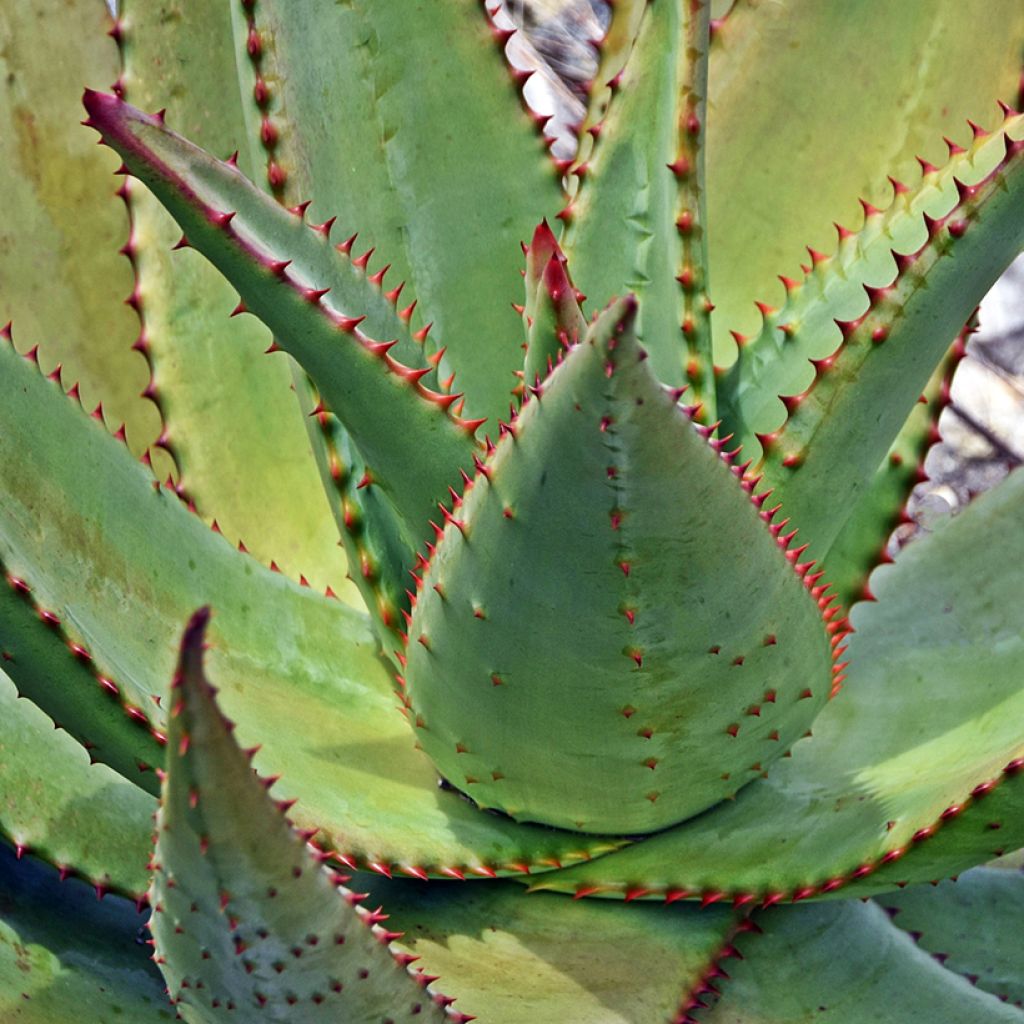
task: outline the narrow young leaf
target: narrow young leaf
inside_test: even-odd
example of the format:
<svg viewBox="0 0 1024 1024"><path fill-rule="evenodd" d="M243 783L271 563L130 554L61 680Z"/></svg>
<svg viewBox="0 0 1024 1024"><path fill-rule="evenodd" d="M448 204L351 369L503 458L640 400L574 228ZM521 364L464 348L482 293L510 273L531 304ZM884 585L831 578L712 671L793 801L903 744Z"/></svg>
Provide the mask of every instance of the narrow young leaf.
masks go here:
<svg viewBox="0 0 1024 1024"><path fill-rule="evenodd" d="M671 1L647 4L636 43L615 86L617 94L610 104L591 153L575 171L579 188L562 215L566 223L563 244L579 288L599 304L628 289L641 300L637 335L650 354L654 374L667 385L692 384L691 400L704 402L706 415L714 420L704 202L703 149L707 70L709 4ZM632 16L629 4L619 17Z"/></svg>

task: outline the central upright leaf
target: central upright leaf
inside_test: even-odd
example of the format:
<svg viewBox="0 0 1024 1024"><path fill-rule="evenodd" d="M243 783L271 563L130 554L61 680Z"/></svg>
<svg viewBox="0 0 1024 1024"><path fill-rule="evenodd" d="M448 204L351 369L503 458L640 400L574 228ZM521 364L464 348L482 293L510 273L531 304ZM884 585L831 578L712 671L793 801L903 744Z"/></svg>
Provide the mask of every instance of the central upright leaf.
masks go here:
<svg viewBox="0 0 1024 1024"><path fill-rule="evenodd" d="M528 402L456 506L422 580L408 632L406 682L419 741L447 779L484 806L500 808L516 818L587 831L649 832L698 813L753 780L803 733L830 693L831 649L815 600L789 558L728 465L652 375L634 333L637 302L631 297L612 304Z"/></svg>

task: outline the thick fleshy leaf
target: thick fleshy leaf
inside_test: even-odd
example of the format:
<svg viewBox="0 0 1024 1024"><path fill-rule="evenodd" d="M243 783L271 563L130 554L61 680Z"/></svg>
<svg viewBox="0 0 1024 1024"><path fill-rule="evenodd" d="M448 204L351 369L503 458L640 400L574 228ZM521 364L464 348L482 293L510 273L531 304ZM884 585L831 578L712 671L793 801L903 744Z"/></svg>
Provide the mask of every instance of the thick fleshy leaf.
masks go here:
<svg viewBox="0 0 1024 1024"><path fill-rule="evenodd" d="M3 670L15 684L20 695L38 704L54 722L58 723L91 752L91 756L155 794L158 788L152 768L162 762L159 725L155 724L155 710L147 695L133 688L126 690L110 679L107 669L96 665L90 645L73 625L70 630L56 610L60 599L52 589L35 590L24 578L25 563L14 551L10 521L0 505L0 564L6 575L0 587L0 654ZM21 457L16 447L0 443L0 466ZM21 510L29 515L22 521L29 524L34 511L31 502ZM12 473L4 478L11 481L18 478ZM9 433L2 441L13 440Z"/></svg>
<svg viewBox="0 0 1024 1024"><path fill-rule="evenodd" d="M966 353L965 342L975 326L973 321L963 330L935 371L868 486L861 494L829 552L828 577L832 593L837 595L841 604L847 608L866 595L865 589L870 572L880 563L888 560L887 549L890 536L906 515L907 502L924 473L924 460L930 448L939 439L938 426L940 415L949 403L953 375Z"/></svg>
<svg viewBox="0 0 1024 1024"><path fill-rule="evenodd" d="M151 923L158 962L178 1012L188 1024L214 1024L235 1019L236 1011L274 1021L322 1021L414 1018L437 1023L465 1019L425 992L406 962L389 949L390 934L378 925L379 917L359 907L352 892L340 887L275 805L232 736L233 727L218 711L213 688L203 675L203 645L209 610L196 613L185 632L179 666L172 685L168 761L157 821Z"/></svg>
<svg viewBox="0 0 1024 1024"><path fill-rule="evenodd" d="M0 832L21 854L25 851L92 883L100 893L110 888L139 899L148 887L147 851L155 798L102 764L91 763L86 751L28 700L19 698L13 684L0 672Z"/></svg>
<svg viewBox="0 0 1024 1024"><path fill-rule="evenodd" d="M1024 874L1020 869L1006 870L982 867L934 887L916 887L878 897L877 902L887 910L896 925L911 935L919 945L947 968L963 976L970 982L1017 1007L1024 1007L1024 949L1019 941L1020 923L1024 916Z"/></svg>
<svg viewBox="0 0 1024 1024"><path fill-rule="evenodd" d="M596 901L577 901L551 894L526 895L521 886L499 882L468 887L450 883L385 882L379 878L359 875L350 884L360 891L368 890L371 903L382 902L389 916L387 927L404 933L396 945L419 958L417 966L430 975L439 975L444 990L458 999L457 1006L481 1020L517 1024L556 1021L560 1024L639 1024L675 1020L705 982L719 976L719 962L735 956L734 937L746 927L731 911L717 908L633 906L626 908Z"/></svg>
<svg viewBox="0 0 1024 1024"><path fill-rule="evenodd" d="M391 264L389 284L409 280L405 303L418 298L421 323L433 322L432 343L447 348L442 374L455 371L471 417L504 415L522 358L516 318L509 305L519 297L520 246L543 216L552 217L564 202L558 176L536 128L523 109L503 57L504 35L494 30L479 0L438 3L433 0L376 0L342 5L326 0L300 4L266 0L238 24L256 68L254 87L275 140L267 153L274 179L286 187L295 174L322 218L337 215L346 235L358 232L361 246L375 248L377 265Z"/></svg>
<svg viewBox="0 0 1024 1024"><path fill-rule="evenodd" d="M345 254L331 246L326 236L261 192L229 164L220 162L165 128L160 117L145 115L114 97L88 92L85 99L91 122L169 209L192 243L213 261L240 293L244 304L273 330L278 341L311 374L327 406L340 418L364 457L372 477L396 509L407 544L414 549L422 540L430 519L460 469L471 467L478 421L463 420L450 410L456 396L431 391L419 382L423 374L391 358L389 339L371 340L358 327L369 306L388 302ZM392 309L395 336L408 335L401 317Z"/></svg>
<svg viewBox="0 0 1024 1024"><path fill-rule="evenodd" d="M535 231L530 245L526 247L525 298L523 313L526 347L523 376L524 387L536 385L545 378L568 349L582 340L586 332L587 322L580 305L580 294L573 285L566 263L566 258L546 221L542 221Z"/></svg>
<svg viewBox="0 0 1024 1024"><path fill-rule="evenodd" d="M744 959L729 966L729 979L722 984L722 996L709 1011L695 1011L688 1020L702 1024L788 1024L875 1024L884 1020L904 1024L933 1024L938 1021L970 1021L976 1024L1020 1024L1022 1013L969 985L937 963L890 923L881 908L853 901L838 905L779 909L758 919L765 934L744 936L737 944Z"/></svg>
<svg viewBox="0 0 1024 1024"><path fill-rule="evenodd" d="M815 720L812 738L803 741L763 779L700 818L598 862L538 880L538 887L622 895L631 887L659 897L670 892L748 902L847 894L843 887L857 881L850 894L869 895L904 883L944 878L1024 844L1024 743L1019 726L1024 709L1024 644L1019 625L1016 570L1024 553L1024 471L1016 473L932 534L916 540L901 552L894 565L878 568L869 581L878 601L860 603L853 611L846 686Z"/></svg>
<svg viewBox="0 0 1024 1024"><path fill-rule="evenodd" d="M19 349L45 344L49 370L57 360L64 362L69 380L78 380L90 410L101 400L112 423L127 421L132 449L142 452L162 430L158 410L140 397L148 376L145 360L131 348L138 330L135 315L122 301L133 291L129 264L118 250L126 243L129 227L123 204L114 196L116 159L99 149L80 124L80 99L83 83L107 87L118 75L118 49L106 34L111 24L105 5L91 0L44 0L27 4L5 4L0 23L0 164L4 167L0 232L0 325L13 319Z"/></svg>
<svg viewBox="0 0 1024 1024"><path fill-rule="evenodd" d="M834 245L833 221L851 226L860 219L859 196L880 207L891 193L886 174L908 181L917 173L916 154L938 164L944 156L943 134L962 141L970 137L966 117L988 127L998 115L995 100L1015 101L1019 86L1024 10L1016 0L934 0L924 18L916 5L867 0L854 6L803 0L747 0L736 4L714 34L711 54L707 157L711 279L717 360L731 361L734 347L727 330L753 333L761 324L753 299L778 304L783 294L776 275L796 277L807 246L829 253ZM958 323L943 341L951 342Z"/></svg>
<svg viewBox="0 0 1024 1024"><path fill-rule="evenodd" d="M278 795L301 800L293 816L303 828L317 828L322 845L384 870L485 875L539 870L614 849L622 843L529 827L478 812L457 794L438 789L435 768L415 746L410 726L395 709L394 681L381 661L366 617L264 568L211 531L166 488L155 489L148 471L8 345L0 345L0 376L5 388L0 410L0 473L6 488L0 508L0 557L9 575L30 589L30 599L61 622L62 633L32 622L38 642L75 669L69 642L89 652L91 669L74 695L90 716L96 701L110 702L109 687L97 685L97 674L109 681L125 704L156 717L175 663L177 633L194 609L206 601L217 609L210 658L227 712L236 720L243 742L265 744L255 763L266 774L286 773ZM117 750L131 764L146 733L133 726ZM62 690L41 685L32 696L45 710ZM31 665L32 648L22 661L4 662L11 675ZM62 714L60 723L76 736L76 720Z"/></svg>
<svg viewBox="0 0 1024 1024"><path fill-rule="evenodd" d="M131 904L112 896L99 903L91 889L77 881L59 882L55 871L28 858L17 863L13 851L0 843L0 1019L21 1024L65 1024L69 1021L95 1022L129 1021L133 1024L171 1024L176 1014L167 1000L160 975L150 961L150 951L142 936L142 919Z"/></svg>
<svg viewBox="0 0 1024 1024"><path fill-rule="evenodd" d="M634 334L636 301L631 297L610 306L528 402L454 509L420 584L409 630L406 674L419 741L445 777L483 806L498 807L517 818L587 831L638 832L661 828L733 795L801 736L830 695L832 657L821 614L785 538L767 527L731 468L654 376Z"/></svg>
<svg viewBox="0 0 1024 1024"><path fill-rule="evenodd" d="M597 138L578 173L578 190L563 215L566 225L563 242L575 280L582 291L599 304L631 290L641 300L637 334L650 354L653 371L663 382L676 385L689 381L694 387L691 399L703 401L709 415L714 407L706 265L703 168L704 110L707 82L708 4L658 0L647 5L636 43L623 69ZM634 4L616 10L616 20L635 21Z"/></svg>
<svg viewBox="0 0 1024 1024"><path fill-rule="evenodd" d="M260 358L271 341L266 329L250 317L228 318L238 298L216 269L194 251L172 251L182 232L156 199L138 181L126 180L127 200L133 224L129 252L136 275L135 302L144 327L140 343L155 369L151 389L164 415L165 429L160 442L172 450L180 474L176 481L208 521L214 517L228 540L240 541L265 564L272 560L295 580L302 574L322 590L328 584L339 594L347 590L345 561L337 545L338 531L323 495L285 357ZM230 6L211 3L177 18L163 5L127 0L120 5L118 37L124 62L121 96L149 109L165 108L170 121L200 144L226 156L231 148L242 147L242 167L250 169L244 153L247 129L236 69Z"/></svg>
<svg viewBox="0 0 1024 1024"><path fill-rule="evenodd" d="M927 171L913 192L898 185L886 211L870 209L862 232L846 238L835 256L817 260L804 281L793 285L791 300L782 312L766 314L763 334L746 348L722 384L720 407L726 428L744 447L744 457L760 459L759 468L810 546L809 557L824 559L853 505L874 474L945 351L989 288L1024 246L1024 116L1010 116L995 134L978 136L968 151L954 150L943 171Z"/></svg>

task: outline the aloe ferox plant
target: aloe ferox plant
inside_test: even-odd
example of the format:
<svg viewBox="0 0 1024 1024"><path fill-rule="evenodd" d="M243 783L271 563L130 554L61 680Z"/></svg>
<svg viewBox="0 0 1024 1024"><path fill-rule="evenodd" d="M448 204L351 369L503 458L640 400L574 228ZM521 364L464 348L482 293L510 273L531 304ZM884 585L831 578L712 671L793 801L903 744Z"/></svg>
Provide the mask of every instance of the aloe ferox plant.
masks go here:
<svg viewBox="0 0 1024 1024"><path fill-rule="evenodd" d="M1012 0L824 4L809 0L615 0L571 154L558 160L505 55L512 29L479 0L234 0L217 3L123 0L115 20L99 0L0 5L4 172L0 294L12 321L0 346L0 701L0 1018L13 1021L503 1022L1022 1022L1024 873L1024 647L1020 610L1024 474L1017 472L890 559L887 540L918 480L980 299L1024 245L1024 123L1018 103L1024 8Z"/></svg>

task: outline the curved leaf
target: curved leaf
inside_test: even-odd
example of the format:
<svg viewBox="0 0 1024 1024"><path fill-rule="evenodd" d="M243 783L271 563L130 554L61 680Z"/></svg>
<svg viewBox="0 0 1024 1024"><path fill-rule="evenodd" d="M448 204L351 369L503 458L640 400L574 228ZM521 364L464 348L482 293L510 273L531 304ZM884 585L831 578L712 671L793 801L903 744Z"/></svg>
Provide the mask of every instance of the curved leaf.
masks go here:
<svg viewBox="0 0 1024 1024"><path fill-rule="evenodd" d="M884 895L876 901L888 911L896 925L911 935L919 945L947 968L963 976L973 984L1018 1007L1024 1007L1024 952L1018 939L1020 922L1024 916L1024 873L1020 870L1004 870L982 867L934 887L917 887Z"/></svg>
<svg viewBox="0 0 1024 1024"><path fill-rule="evenodd" d="M995 100L1015 101L1019 84L1024 11L1015 0L934 0L924 17L915 5L866 0L855 4L821 4L811 0L745 0L735 4L714 35L710 58L707 157L710 271L717 361L730 363L734 349L728 328L750 334L761 326L755 298L777 305L783 294L776 275L797 276L808 245L825 253L834 248L833 222L852 226L862 216L857 197L881 207L891 192L886 173L905 181L917 173L916 154L938 164L945 156L943 134L962 141L970 136L965 118L987 126L998 116ZM949 343L966 316L942 339Z"/></svg>
<svg viewBox="0 0 1024 1024"><path fill-rule="evenodd" d="M100 894L110 888L139 900L148 888L147 853L155 798L102 764L91 763L87 752L28 700L19 698L12 683L0 672L0 830L19 852L25 851L92 883Z"/></svg>
<svg viewBox="0 0 1024 1024"><path fill-rule="evenodd" d="M520 245L543 216L552 217L564 202L558 176L538 131L521 104L503 56L504 35L494 30L480 0L402 0L360 0L340 5L331 0L295 3L262 0L239 35L256 40L257 88L276 138L268 158L278 182L308 191L295 201L312 198L321 218L338 215L345 235L358 231L361 246L376 249L379 264L392 264L388 284L409 280L405 303L418 298L422 323L432 322L433 344L446 347L443 376L455 370L459 390L465 390L468 416L504 416L517 369L522 365L518 324L509 304L519 297Z"/></svg>
<svg viewBox="0 0 1024 1024"><path fill-rule="evenodd" d="M817 1024L871 1024L881 1021L898 1021L902 1024L932 1024L936 1021L971 1021L977 1024L1021 1024L1021 1012L976 989L943 968L889 923L884 913L875 906L850 902L841 905L779 909L759 919L765 934L746 938L737 943L744 959L731 967L720 998L708 1012L698 1011L688 1020L705 1024L800 1024L812 1020Z"/></svg>
<svg viewBox="0 0 1024 1024"><path fill-rule="evenodd" d="M185 632L179 666L172 685L168 763L157 821L151 923L157 958L177 1010L189 1024L214 1024L235 1019L235 1011L262 1014L272 1020L308 1022L408 1017L435 1023L466 1019L424 993L411 969L387 947L392 936L377 924L379 916L358 907L352 892L338 886L274 804L232 736L233 727L221 715L203 671L203 645L209 610L196 613Z"/></svg>
<svg viewBox="0 0 1024 1024"><path fill-rule="evenodd" d="M63 634L33 625L54 654L75 668L68 641L88 650L94 670L116 686L124 701L157 716L176 661L175 636L195 608L207 602L219 612L211 633L211 670L222 689L222 702L246 743L266 743L255 762L263 773L287 772L278 795L301 800L292 816L301 827L316 829L323 846L384 871L487 875L538 871L617 848L622 842L533 828L480 812L456 794L438 788L435 768L415 746L411 728L397 711L393 677L380 659L366 617L264 568L210 530L167 489L155 489L149 472L8 345L0 345L0 474L6 485L0 508L0 560L61 623ZM87 715L110 695L89 674L74 695ZM137 728L122 739L118 752L131 764L138 750ZM33 696L45 710L58 689L42 686ZM75 735L76 722L66 714L60 723Z"/></svg>
<svg viewBox="0 0 1024 1024"><path fill-rule="evenodd" d="M741 789L803 734L832 691L832 648L818 606L787 539L766 525L731 468L655 378L634 333L637 305L633 297L612 304L532 396L453 511L417 590L404 671L419 741L445 777L484 806L498 807L514 817L584 831L649 832L698 813Z"/></svg>
<svg viewBox="0 0 1024 1024"><path fill-rule="evenodd" d="M677 1019L692 992L717 973L717 963L734 955L733 936L744 927L734 914L724 909L703 910L693 907L618 906L596 901L577 901L551 894L526 895L520 886L499 882L469 887L443 883L386 882L362 874L350 883L383 903L389 914L388 927L404 933L396 944L418 958L418 968L437 976L447 992L458 997L458 1006L482 1020L513 1024L557 1021L561 1024L640 1024Z"/></svg>
<svg viewBox="0 0 1024 1024"><path fill-rule="evenodd" d="M1024 845L1024 746L1019 725L1024 709L1024 643L1017 614L1017 567L1024 556L1024 472L1017 472L935 532L908 545L893 564L876 570L870 582L877 599L854 608L846 686L815 720L812 738L804 740L764 779L744 788L735 801L615 855L538 880L537 887L570 891L737 900L742 903L846 894L845 886L857 883L850 893L866 896L904 883L942 878Z"/></svg>
<svg viewBox="0 0 1024 1024"><path fill-rule="evenodd" d="M272 560L294 579L304 574L314 585L344 594L346 566L337 544L338 535L313 462L286 358L261 358L271 341L265 329L250 317L228 318L238 298L219 273L196 252L172 250L182 233L154 196L137 181L129 181L128 203L132 219L131 257L136 276L137 303L144 327L142 344L154 368L152 387L166 421L161 442L171 450L180 473L177 482L207 520L215 518L222 532L266 564ZM184 6L125 1L120 4L118 37L123 59L122 96L146 108L165 108L169 119L201 144L224 154L244 143L247 129L236 69L231 13L227 5Z"/></svg>
<svg viewBox="0 0 1024 1024"><path fill-rule="evenodd" d="M64 362L69 380L77 380L91 410L100 400L113 423L127 421L132 450L143 451L162 431L158 408L139 397L148 380L146 361L131 348L139 330L134 313L122 303L132 290L131 267L119 250L128 240L129 225L123 205L114 195L116 158L100 150L80 124L80 95L84 83L107 87L118 75L118 50L107 34L112 24L105 4L89 0L44 0L29 4L5 4L0 26L0 162L4 168L0 236L0 324L13 320L19 348L45 344L48 360Z"/></svg>

